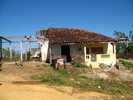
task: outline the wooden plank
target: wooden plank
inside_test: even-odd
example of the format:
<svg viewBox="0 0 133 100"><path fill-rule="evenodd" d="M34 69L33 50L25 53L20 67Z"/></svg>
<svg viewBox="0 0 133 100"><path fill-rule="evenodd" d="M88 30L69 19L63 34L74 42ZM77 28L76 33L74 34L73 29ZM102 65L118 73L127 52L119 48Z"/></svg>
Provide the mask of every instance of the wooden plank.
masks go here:
<svg viewBox="0 0 133 100"><path fill-rule="evenodd" d="M37 36L8 36L3 38L24 38L29 37L33 38L34 37L39 37Z"/></svg>
<svg viewBox="0 0 133 100"><path fill-rule="evenodd" d="M32 39L34 40L22 40L22 42L37 42L39 40L36 39ZM20 43L20 41L11 41L11 43ZM1 43L8 43L10 42L4 41Z"/></svg>
<svg viewBox="0 0 133 100"><path fill-rule="evenodd" d="M6 40L9 44L11 41L5 38L0 36L0 38ZM1 44L3 42L1 41L0 41Z"/></svg>

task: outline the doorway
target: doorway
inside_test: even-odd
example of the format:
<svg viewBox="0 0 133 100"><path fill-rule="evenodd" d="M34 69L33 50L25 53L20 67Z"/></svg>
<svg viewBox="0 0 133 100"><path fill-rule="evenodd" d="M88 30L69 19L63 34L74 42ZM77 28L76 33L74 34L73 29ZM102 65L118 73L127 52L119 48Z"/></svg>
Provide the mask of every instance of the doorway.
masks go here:
<svg viewBox="0 0 133 100"><path fill-rule="evenodd" d="M70 45L62 45L61 48L61 55L65 55L66 56L67 62L71 62L70 51Z"/></svg>

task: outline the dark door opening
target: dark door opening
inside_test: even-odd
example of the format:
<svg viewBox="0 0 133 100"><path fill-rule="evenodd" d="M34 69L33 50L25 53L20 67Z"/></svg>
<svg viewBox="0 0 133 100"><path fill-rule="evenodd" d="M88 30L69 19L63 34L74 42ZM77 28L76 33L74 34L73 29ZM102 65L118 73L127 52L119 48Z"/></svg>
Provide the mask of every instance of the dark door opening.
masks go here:
<svg viewBox="0 0 133 100"><path fill-rule="evenodd" d="M66 56L67 62L71 62L70 51L70 45L62 45L61 48L61 55L65 55Z"/></svg>
<svg viewBox="0 0 133 100"><path fill-rule="evenodd" d="M94 47L91 49L92 53L97 54L103 54L103 47Z"/></svg>

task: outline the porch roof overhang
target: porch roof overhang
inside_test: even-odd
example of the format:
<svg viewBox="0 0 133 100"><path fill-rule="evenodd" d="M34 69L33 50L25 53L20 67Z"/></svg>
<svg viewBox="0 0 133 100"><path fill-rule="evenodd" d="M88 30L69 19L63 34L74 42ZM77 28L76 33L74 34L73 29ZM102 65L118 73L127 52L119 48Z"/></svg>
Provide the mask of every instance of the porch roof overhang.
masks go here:
<svg viewBox="0 0 133 100"><path fill-rule="evenodd" d="M107 41L109 42L65 42L59 43L61 42L57 43L59 42L55 43L50 43L51 45L55 44L66 45L79 44L85 44L98 43L115 43L117 42L113 42Z"/></svg>

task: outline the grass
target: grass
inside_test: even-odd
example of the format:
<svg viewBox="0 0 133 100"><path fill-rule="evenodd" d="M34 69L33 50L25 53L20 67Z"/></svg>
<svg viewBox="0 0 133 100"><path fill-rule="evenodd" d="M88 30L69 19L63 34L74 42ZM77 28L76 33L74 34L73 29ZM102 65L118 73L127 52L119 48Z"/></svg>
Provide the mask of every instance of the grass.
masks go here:
<svg viewBox="0 0 133 100"><path fill-rule="evenodd" d="M132 62L128 62L123 60L121 60L122 64L127 68L129 68L127 69L133 68L133 63Z"/></svg>
<svg viewBox="0 0 133 100"><path fill-rule="evenodd" d="M60 85L64 86L68 86L73 87L76 89L83 91L92 91L104 93L111 94L128 94L133 93L130 91L132 91L128 86L126 83L122 83L117 81L112 81L101 79L90 79L82 76L76 75L70 73L66 70L62 70L62 71L52 69L53 73L43 75L41 78L41 83L51 85L55 85L60 86Z"/></svg>
<svg viewBox="0 0 133 100"><path fill-rule="evenodd" d="M43 78L41 82L44 83L50 83L51 85L53 84L56 85L54 84L59 85L65 85L66 83L63 79L59 78L58 77L51 74L47 75L45 75L44 80Z"/></svg>

